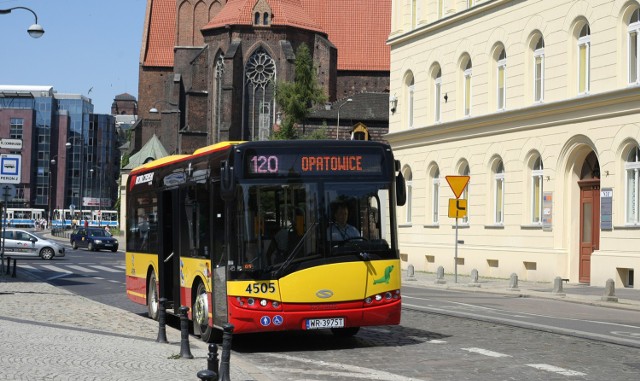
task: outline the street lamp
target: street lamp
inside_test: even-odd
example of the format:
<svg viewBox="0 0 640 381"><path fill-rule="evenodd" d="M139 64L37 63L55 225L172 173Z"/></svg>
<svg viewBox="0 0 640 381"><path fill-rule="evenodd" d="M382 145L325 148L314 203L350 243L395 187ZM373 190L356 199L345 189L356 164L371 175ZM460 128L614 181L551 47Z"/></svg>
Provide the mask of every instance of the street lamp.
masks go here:
<svg viewBox="0 0 640 381"><path fill-rule="evenodd" d="M178 107L179 105L175 103L165 100L157 100L149 111L149 113L154 114L178 114L178 125L180 122L180 117L181 111ZM180 125L176 129L176 146L175 153L181 154L181 146L179 141L179 137ZM155 106L161 103L165 103L175 108L171 109L159 111Z"/></svg>
<svg viewBox="0 0 640 381"><path fill-rule="evenodd" d="M56 161L57 155L54 155L52 159L50 160L49 171L49 185L48 206L49 214L48 225L52 227L53 207L54 205L52 201L52 172L51 168L56 165Z"/></svg>
<svg viewBox="0 0 640 381"><path fill-rule="evenodd" d="M340 111L343 106L349 102L352 102L352 98L347 98L346 101L341 104L338 108L337 118L336 135L336 140L339 140L339 135L340 117Z"/></svg>
<svg viewBox="0 0 640 381"><path fill-rule="evenodd" d="M27 31L29 35L33 38L38 38L42 37L45 32L42 26L38 24L38 18L35 12L29 8L25 7L13 7L6 9L0 9L0 14L9 14L12 10L19 9L27 10L33 14L35 18L35 23L30 26Z"/></svg>

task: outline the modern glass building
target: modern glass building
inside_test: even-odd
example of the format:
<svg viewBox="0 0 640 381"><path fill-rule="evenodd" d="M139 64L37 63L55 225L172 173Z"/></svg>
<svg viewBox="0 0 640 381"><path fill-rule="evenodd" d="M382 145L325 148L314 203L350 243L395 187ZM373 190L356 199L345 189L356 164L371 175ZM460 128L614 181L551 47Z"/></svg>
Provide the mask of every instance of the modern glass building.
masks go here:
<svg viewBox="0 0 640 381"><path fill-rule="evenodd" d="M22 149L0 148L0 154L21 154L21 169L20 184L15 184L17 196L7 203L9 207L41 208L47 211L58 208L68 208L72 205L86 209L93 207L112 208L116 200L117 188L114 180L119 174L119 155L114 116L93 113L93 105L90 99L78 94L59 94L50 86L0 86L0 139L21 140Z"/></svg>

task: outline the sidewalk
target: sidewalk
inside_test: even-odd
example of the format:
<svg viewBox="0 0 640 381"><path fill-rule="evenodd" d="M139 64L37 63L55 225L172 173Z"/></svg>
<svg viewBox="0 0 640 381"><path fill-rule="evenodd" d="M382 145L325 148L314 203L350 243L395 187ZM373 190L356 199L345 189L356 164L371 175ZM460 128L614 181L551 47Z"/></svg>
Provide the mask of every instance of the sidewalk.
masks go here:
<svg viewBox="0 0 640 381"><path fill-rule="evenodd" d="M516 289L510 288L510 279L487 278L479 277L476 284L472 283L470 275L458 273L456 284L454 274L445 274L443 283L436 283L437 277L435 273L415 272L412 278L407 275L407 271L403 270L402 286L416 286L430 288L459 290L469 292L495 293L509 295L517 295L529 297L546 298L571 302L625 309L636 310L640 311L640 290L629 288L615 288L615 297L617 301L604 301L605 284L592 286L578 283L568 283L562 282L562 292L554 292L554 279L547 282L535 282L518 280Z"/></svg>

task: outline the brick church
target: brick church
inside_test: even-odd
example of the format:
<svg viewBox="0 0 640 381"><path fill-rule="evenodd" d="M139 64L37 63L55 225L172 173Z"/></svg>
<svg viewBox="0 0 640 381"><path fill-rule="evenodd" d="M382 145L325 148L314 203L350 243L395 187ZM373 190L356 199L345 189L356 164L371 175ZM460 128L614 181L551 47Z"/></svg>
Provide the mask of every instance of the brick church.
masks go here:
<svg viewBox="0 0 640 381"><path fill-rule="evenodd" d="M386 43L390 31L391 13L391 0L372 1L362 0L147 0L139 70L139 107L140 123L136 129L135 150L156 135L169 153L190 153L197 148L225 140L266 140L278 125L281 114L274 95L275 83L279 81L293 81L295 54L301 43L308 46L318 73L318 81L330 101L327 105L321 105L299 129L299 135L324 125L330 139L358 139L379 140L388 131L389 87L389 62L390 50Z"/></svg>

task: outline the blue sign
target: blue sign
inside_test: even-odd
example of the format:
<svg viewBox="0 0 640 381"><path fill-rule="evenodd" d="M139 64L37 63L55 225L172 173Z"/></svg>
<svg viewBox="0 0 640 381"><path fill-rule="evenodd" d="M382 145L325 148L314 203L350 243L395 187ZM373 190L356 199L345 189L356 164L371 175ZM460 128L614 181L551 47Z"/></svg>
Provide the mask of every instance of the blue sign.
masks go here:
<svg viewBox="0 0 640 381"><path fill-rule="evenodd" d="M273 324L277 326L279 326L283 323L283 319L282 316L278 315L277 315L273 317Z"/></svg>
<svg viewBox="0 0 640 381"><path fill-rule="evenodd" d="M268 316L263 316L262 318L261 316L260 322L262 326L269 326L271 323L271 318Z"/></svg>
<svg viewBox="0 0 640 381"><path fill-rule="evenodd" d="M19 184L21 175L21 155L17 154L2 154L0 157L0 183Z"/></svg>

